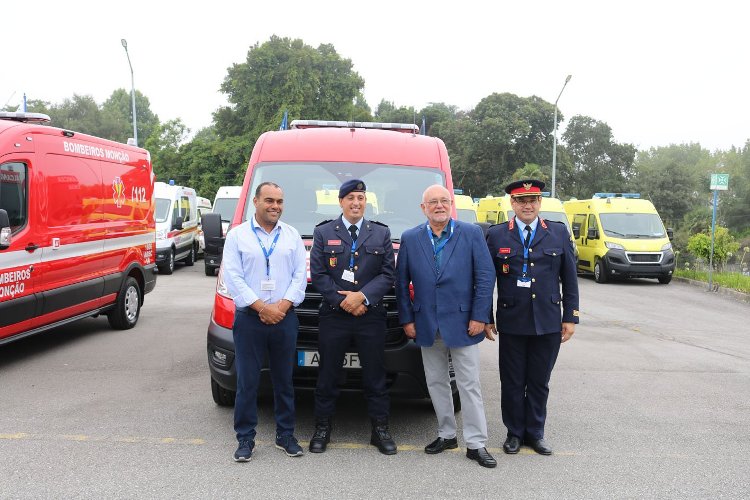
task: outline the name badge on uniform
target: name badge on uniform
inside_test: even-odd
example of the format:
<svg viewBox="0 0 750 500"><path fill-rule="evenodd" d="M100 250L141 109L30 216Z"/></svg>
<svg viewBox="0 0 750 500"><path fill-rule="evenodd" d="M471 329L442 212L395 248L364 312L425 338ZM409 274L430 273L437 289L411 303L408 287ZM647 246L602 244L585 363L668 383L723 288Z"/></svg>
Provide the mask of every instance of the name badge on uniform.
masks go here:
<svg viewBox="0 0 750 500"><path fill-rule="evenodd" d="M343 271L342 275L342 279L345 281L352 282L353 284L354 280L354 274L352 270L347 269Z"/></svg>
<svg viewBox="0 0 750 500"><path fill-rule="evenodd" d="M267 280L261 280L261 290L264 291L274 291L275 289L275 280L269 279L265 279Z"/></svg>
<svg viewBox="0 0 750 500"><path fill-rule="evenodd" d="M530 280L526 280L518 279L517 282L517 286L519 287L530 288L531 286L531 282Z"/></svg>

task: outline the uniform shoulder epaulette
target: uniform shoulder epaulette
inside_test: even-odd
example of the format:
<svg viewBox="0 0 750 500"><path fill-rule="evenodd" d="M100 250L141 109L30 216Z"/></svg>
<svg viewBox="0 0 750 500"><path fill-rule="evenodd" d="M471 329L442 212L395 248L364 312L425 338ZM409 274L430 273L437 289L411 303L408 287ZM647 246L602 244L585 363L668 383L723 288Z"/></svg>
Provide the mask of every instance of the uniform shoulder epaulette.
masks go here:
<svg viewBox="0 0 750 500"><path fill-rule="evenodd" d="M316 227L320 226L327 223L332 222L332 219L327 219L329 220L325 220L317 224Z"/></svg>
<svg viewBox="0 0 750 500"><path fill-rule="evenodd" d="M389 226L384 223L377 221L373 220L369 220L368 222L382 226L388 228L388 227Z"/></svg>
<svg viewBox="0 0 750 500"><path fill-rule="evenodd" d="M561 221L548 219L544 219L546 223L550 223L550 222L554 223L561 224L565 225L565 223Z"/></svg>

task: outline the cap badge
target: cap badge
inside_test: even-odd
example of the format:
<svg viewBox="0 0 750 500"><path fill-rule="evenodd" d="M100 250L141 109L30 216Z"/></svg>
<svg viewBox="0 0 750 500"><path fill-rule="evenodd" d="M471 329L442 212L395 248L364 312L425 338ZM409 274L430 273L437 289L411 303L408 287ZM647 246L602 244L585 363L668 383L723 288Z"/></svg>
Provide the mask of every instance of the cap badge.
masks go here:
<svg viewBox="0 0 750 500"><path fill-rule="evenodd" d="M526 191L527 191L531 190L532 184L533 183L523 183L523 186Z"/></svg>

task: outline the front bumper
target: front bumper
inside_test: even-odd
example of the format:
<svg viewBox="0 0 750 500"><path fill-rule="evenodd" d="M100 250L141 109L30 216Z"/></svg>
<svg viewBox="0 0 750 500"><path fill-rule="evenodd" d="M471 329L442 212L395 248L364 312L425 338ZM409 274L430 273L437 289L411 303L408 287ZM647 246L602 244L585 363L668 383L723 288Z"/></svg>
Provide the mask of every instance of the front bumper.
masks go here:
<svg viewBox="0 0 750 500"><path fill-rule="evenodd" d="M617 249L610 249L604 257L605 261L606 271L608 277L632 278L655 278L671 276L675 268L676 263L674 254L672 250L668 250L660 252L654 252L650 255L661 254L661 258L656 262L633 262L633 259L639 255Z"/></svg>

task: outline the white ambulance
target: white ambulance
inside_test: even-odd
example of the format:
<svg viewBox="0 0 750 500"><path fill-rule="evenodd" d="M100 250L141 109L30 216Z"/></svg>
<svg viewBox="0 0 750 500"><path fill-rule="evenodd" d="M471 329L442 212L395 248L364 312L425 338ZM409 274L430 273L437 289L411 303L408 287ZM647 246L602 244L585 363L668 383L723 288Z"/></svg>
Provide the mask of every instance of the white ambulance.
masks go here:
<svg viewBox="0 0 750 500"><path fill-rule="evenodd" d="M156 182L154 186L156 233L156 263L160 273L169 275L173 273L176 261L182 261L188 266L194 265L198 249L198 216L196 191L192 188L175 185L171 179L169 183Z"/></svg>

